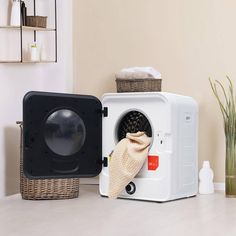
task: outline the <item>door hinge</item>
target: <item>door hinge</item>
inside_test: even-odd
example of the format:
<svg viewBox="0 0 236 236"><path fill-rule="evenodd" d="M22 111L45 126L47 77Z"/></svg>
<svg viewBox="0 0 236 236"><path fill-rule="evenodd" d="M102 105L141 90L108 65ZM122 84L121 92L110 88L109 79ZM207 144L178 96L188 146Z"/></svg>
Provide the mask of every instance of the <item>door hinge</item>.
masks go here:
<svg viewBox="0 0 236 236"><path fill-rule="evenodd" d="M108 158L106 157L105 156L102 162L104 167L108 167Z"/></svg>
<svg viewBox="0 0 236 236"><path fill-rule="evenodd" d="M103 167L108 167L108 158L106 157L104 157L102 161L101 159L96 162L100 165L103 165Z"/></svg>
<svg viewBox="0 0 236 236"><path fill-rule="evenodd" d="M104 109L102 111L104 117L108 117L108 107L104 107Z"/></svg>

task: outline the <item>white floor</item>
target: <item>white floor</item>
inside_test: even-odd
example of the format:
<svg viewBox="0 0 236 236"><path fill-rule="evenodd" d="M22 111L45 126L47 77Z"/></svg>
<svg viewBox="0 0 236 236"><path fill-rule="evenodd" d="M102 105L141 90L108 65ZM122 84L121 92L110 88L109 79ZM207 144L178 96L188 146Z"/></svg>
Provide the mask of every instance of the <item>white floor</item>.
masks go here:
<svg viewBox="0 0 236 236"><path fill-rule="evenodd" d="M94 185L89 186L81 185L79 198L70 200L44 201L31 201L21 200L20 195L16 195L0 200L0 235L3 236L36 236L40 235L59 236L69 236L77 235L85 236L89 235L94 236L139 235L156 235L160 236L169 235L177 235L203 236L220 235L231 236L236 235L236 199L225 198L224 194L220 192L210 195L200 195L193 198L164 203L158 203L127 200L113 200L100 197L98 191L98 186Z"/></svg>

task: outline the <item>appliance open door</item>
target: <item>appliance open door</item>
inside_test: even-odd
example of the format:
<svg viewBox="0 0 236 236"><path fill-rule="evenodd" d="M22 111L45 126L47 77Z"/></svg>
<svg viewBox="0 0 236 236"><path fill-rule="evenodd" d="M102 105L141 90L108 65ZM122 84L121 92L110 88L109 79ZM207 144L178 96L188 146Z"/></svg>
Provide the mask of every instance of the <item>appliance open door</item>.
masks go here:
<svg viewBox="0 0 236 236"><path fill-rule="evenodd" d="M102 120L103 112L101 103L96 97L84 95L79 95L39 92L30 92L25 95L23 102L23 167L24 173L27 177L32 179L47 178L58 178L93 177L99 174L102 168Z"/></svg>

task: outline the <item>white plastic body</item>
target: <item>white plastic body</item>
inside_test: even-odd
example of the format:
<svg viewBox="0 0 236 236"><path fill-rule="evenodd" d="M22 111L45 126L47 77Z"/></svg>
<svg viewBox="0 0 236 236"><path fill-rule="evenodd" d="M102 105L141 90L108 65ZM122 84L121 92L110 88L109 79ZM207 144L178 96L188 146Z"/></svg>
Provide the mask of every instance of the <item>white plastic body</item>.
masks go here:
<svg viewBox="0 0 236 236"><path fill-rule="evenodd" d="M154 171L148 169L148 161L146 161L143 167L133 181L136 187L135 193L131 195L124 190L120 197L123 198L162 202L196 195L198 191L198 170L197 166L198 158L198 107L196 102L190 97L183 96L169 93L159 92L150 92L146 93L127 93L105 94L102 100L103 107L108 107L108 117L103 117L103 157L108 157L111 152L114 148L118 141L117 136L117 127L122 117L130 111L136 110L143 113L148 119L151 125L152 131L152 143L149 151L149 155L159 155L159 167ZM108 196L109 170L109 162L107 167L103 167L99 180L100 195L104 196Z"/></svg>
<svg viewBox="0 0 236 236"><path fill-rule="evenodd" d="M10 24L12 26L20 26L21 22L21 17L20 13L21 15L20 6L20 0L14 0L16 1L12 1L11 17Z"/></svg>
<svg viewBox="0 0 236 236"><path fill-rule="evenodd" d="M202 194L210 194L214 193L214 189L213 178L214 176L213 171L210 167L210 165L209 161L204 161L203 164L203 166L199 172L199 181L200 179L199 188L199 193Z"/></svg>

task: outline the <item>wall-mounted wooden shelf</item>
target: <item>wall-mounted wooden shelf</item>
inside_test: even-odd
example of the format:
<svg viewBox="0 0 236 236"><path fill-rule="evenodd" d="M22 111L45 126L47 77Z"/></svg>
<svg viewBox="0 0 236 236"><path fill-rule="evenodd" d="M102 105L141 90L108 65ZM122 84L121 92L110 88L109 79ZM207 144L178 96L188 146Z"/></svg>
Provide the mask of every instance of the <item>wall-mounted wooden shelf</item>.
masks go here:
<svg viewBox="0 0 236 236"><path fill-rule="evenodd" d="M50 60L41 60L39 61L24 61L21 63L29 63L27 64L32 63L53 63L56 61Z"/></svg>
<svg viewBox="0 0 236 236"><path fill-rule="evenodd" d="M55 63L55 61L53 60L46 60L34 61L30 61L22 60L24 61L17 60L13 60L1 61L0 59L0 63L23 63L27 64L40 63Z"/></svg>
<svg viewBox="0 0 236 236"><path fill-rule="evenodd" d="M21 30L21 27L23 31L56 31L56 29L52 28L44 28L38 27L22 26L0 26L0 29L6 29L17 30Z"/></svg>
<svg viewBox="0 0 236 236"><path fill-rule="evenodd" d="M4 60L6 61L2 60L1 59L0 63L22 63L21 60Z"/></svg>
<svg viewBox="0 0 236 236"><path fill-rule="evenodd" d="M20 26L10 26L6 25L8 26L0 26L0 29L20 29Z"/></svg>
<svg viewBox="0 0 236 236"><path fill-rule="evenodd" d="M45 28L37 27L25 26L21 25L17 26L4 25L0 26L0 30L17 30L21 33L19 33L20 37L20 59L12 60L8 60L0 59L0 63L53 63L57 62L57 0L53 0L54 2L55 13L54 28ZM36 42L37 36L37 32L53 32L55 35L55 56L53 60L32 61L27 61L24 59L23 52L23 40L24 42L23 36L23 32L27 32L25 31L32 32L33 32L34 40L34 42ZM36 4L37 0L33 0L33 7L34 11L33 14L34 16L38 15L36 11ZM22 1L20 0L20 4Z"/></svg>

